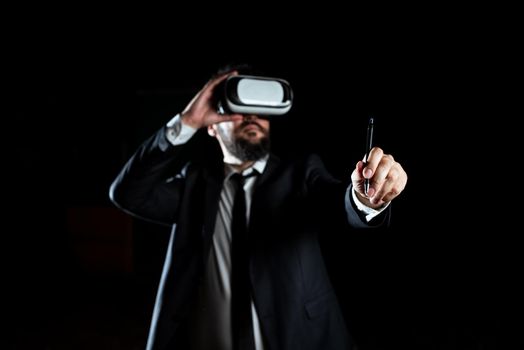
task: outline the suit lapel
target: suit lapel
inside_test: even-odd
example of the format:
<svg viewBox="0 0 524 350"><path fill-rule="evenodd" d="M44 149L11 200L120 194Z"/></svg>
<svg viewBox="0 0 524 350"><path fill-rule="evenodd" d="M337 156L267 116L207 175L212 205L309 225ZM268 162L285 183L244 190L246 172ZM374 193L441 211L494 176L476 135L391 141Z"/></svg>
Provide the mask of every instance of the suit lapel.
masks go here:
<svg viewBox="0 0 524 350"><path fill-rule="evenodd" d="M271 154L269 158L263 173L258 177L255 186L257 188L264 184L275 172L278 167L280 160L277 156Z"/></svg>

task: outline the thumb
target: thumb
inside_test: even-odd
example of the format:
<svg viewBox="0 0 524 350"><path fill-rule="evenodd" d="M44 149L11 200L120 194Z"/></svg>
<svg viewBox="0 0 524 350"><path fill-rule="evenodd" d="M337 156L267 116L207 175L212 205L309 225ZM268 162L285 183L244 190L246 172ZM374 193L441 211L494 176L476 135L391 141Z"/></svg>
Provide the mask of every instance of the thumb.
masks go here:
<svg viewBox="0 0 524 350"><path fill-rule="evenodd" d="M363 161L359 161L356 165L356 166L354 170L351 175L351 179L352 183L353 186L356 191L362 194L364 193L364 180L365 180L362 173L363 173L364 164Z"/></svg>
<svg viewBox="0 0 524 350"><path fill-rule="evenodd" d="M359 161L356 165L356 166L351 176L352 181L355 185L355 182L361 182L365 179L363 175L364 163L363 161Z"/></svg>

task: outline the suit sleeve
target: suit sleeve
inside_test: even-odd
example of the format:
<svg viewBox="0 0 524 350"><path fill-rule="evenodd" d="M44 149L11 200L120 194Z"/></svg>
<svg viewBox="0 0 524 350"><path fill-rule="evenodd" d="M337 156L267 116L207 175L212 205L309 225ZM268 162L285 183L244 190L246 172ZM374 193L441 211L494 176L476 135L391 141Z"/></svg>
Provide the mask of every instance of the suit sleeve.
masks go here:
<svg viewBox="0 0 524 350"><path fill-rule="evenodd" d="M191 165L188 155L197 136L196 135L186 144L174 146L167 140L165 126L155 134L143 143L127 162L111 185L109 193L110 200L118 207L133 216L160 224L171 225L176 222L179 205L183 191L185 180Z"/></svg>
<svg viewBox="0 0 524 350"><path fill-rule="evenodd" d="M368 228L385 227L389 226L391 214L391 204L382 212L376 216L368 222L365 217L365 213L359 210L353 200L351 195L352 187L350 183L347 187L344 202L345 200L345 209L348 223L355 228Z"/></svg>
<svg viewBox="0 0 524 350"><path fill-rule="evenodd" d="M338 226L341 224L354 228L375 228L389 225L391 205L381 213L370 221L367 222L364 214L356 206L351 197L351 185L350 180L346 183L336 179L327 171L321 159L318 156L314 155L308 158L306 166L306 186L309 200L314 209L325 225L327 218L332 223Z"/></svg>

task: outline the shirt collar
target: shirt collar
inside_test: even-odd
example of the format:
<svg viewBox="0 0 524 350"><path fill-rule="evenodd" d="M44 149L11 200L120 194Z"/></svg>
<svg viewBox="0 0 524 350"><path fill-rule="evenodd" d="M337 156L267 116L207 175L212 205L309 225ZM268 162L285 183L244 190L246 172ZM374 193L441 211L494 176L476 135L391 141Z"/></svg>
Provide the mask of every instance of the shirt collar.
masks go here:
<svg viewBox="0 0 524 350"><path fill-rule="evenodd" d="M269 154L268 154L263 157L259 159L251 166L242 171L242 175L245 176L250 175L253 171L257 170L258 174L262 174L264 171L266 167L269 158ZM227 178L235 172L231 165L230 165L226 163L225 166L225 172L226 178Z"/></svg>

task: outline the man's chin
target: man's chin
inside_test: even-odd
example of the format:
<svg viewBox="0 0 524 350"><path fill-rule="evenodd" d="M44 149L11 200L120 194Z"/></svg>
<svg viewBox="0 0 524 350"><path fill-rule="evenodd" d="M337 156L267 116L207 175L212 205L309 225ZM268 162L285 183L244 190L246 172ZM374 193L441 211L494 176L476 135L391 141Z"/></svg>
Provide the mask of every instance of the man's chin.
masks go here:
<svg viewBox="0 0 524 350"><path fill-rule="evenodd" d="M234 152L238 157L240 159L245 160L256 160L261 158L266 155L269 151L270 147L270 143L269 138L265 137L260 137L244 138L244 137L237 140L236 147L236 152Z"/></svg>

